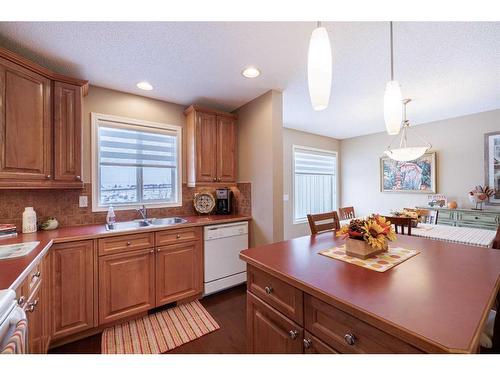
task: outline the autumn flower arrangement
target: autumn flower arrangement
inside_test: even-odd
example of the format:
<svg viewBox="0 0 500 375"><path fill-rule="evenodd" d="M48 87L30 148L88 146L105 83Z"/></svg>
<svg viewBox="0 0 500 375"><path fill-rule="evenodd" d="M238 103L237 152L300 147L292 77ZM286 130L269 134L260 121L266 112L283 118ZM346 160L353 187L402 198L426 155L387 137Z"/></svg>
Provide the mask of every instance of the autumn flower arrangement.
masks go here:
<svg viewBox="0 0 500 375"><path fill-rule="evenodd" d="M388 247L387 242L396 240L396 234L390 223L386 218L379 215L372 215L366 219L352 219L350 223L343 226L337 231L337 236L346 239L346 252L348 255L357 256L363 259L371 255L387 250Z"/></svg>

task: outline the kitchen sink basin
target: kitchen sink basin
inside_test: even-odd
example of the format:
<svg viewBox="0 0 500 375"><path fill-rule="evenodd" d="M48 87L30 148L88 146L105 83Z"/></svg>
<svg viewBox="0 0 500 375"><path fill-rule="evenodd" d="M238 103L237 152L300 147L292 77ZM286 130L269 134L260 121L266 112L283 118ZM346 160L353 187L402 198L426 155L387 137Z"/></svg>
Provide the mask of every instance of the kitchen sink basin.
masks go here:
<svg viewBox="0 0 500 375"><path fill-rule="evenodd" d="M132 221L122 222L118 222L111 225L106 224L105 226L107 231L116 230L125 230L138 229L146 227L157 226L165 226L185 223L188 221L179 217L169 217L167 218L163 218L141 219Z"/></svg>
<svg viewBox="0 0 500 375"><path fill-rule="evenodd" d="M20 243L0 246L0 259L16 258L28 255L29 253L39 245L40 241L34 241L32 242Z"/></svg>

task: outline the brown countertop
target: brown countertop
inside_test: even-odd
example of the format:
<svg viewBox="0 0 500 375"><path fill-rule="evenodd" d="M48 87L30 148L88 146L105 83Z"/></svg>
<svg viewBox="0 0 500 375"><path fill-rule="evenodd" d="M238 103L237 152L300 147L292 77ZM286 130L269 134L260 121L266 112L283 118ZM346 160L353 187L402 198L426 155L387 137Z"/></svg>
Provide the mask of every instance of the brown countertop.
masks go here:
<svg viewBox="0 0 500 375"><path fill-rule="evenodd" d="M26 256L17 258L0 260L0 290L10 288L14 289L18 287L20 282L30 270L31 267L38 262L49 249L53 243L57 243L121 235L131 233L157 231L167 229L180 228L194 226L202 226L227 223L250 220L251 216L231 215L211 215L209 216L188 216L183 218L187 220L187 223L165 226L153 226L127 230L120 230L106 231L104 224L64 227L56 230L48 231L39 231L35 233L27 234L19 234L15 237L8 238L0 240L0 245L4 245L27 242L40 241L39 245Z"/></svg>
<svg viewBox="0 0 500 375"><path fill-rule="evenodd" d="M391 245L419 250L421 253L383 273L377 272L321 255L317 252L344 243L329 233L313 235L242 251L240 257L245 261L328 303L332 304L426 351L435 352L473 352L477 349L479 336L490 308L499 290L500 274L500 250L462 245L416 237L399 235L397 241Z"/></svg>

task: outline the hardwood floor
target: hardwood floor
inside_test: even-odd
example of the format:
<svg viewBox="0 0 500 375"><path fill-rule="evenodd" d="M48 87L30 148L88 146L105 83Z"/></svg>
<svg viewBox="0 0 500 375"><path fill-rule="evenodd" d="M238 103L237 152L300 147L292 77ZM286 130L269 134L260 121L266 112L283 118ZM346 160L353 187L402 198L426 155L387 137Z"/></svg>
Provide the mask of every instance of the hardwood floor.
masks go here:
<svg viewBox="0 0 500 375"><path fill-rule="evenodd" d="M236 287L202 299L201 303L218 323L221 328L214 332L197 339L168 352L168 354L241 354L246 352L246 336L245 332L246 312L246 285L241 285ZM101 354L101 333L93 336L71 343L53 349L48 353L65 354Z"/></svg>

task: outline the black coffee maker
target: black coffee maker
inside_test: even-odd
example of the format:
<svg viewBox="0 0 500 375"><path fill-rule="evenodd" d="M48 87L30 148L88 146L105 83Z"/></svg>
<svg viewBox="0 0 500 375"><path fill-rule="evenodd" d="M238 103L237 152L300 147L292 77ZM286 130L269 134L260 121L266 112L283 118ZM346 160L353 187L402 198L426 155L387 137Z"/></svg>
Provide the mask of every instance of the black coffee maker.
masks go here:
<svg viewBox="0 0 500 375"><path fill-rule="evenodd" d="M232 197L232 191L228 188L218 188L220 189L216 189L216 214L230 214L232 209L231 205Z"/></svg>

